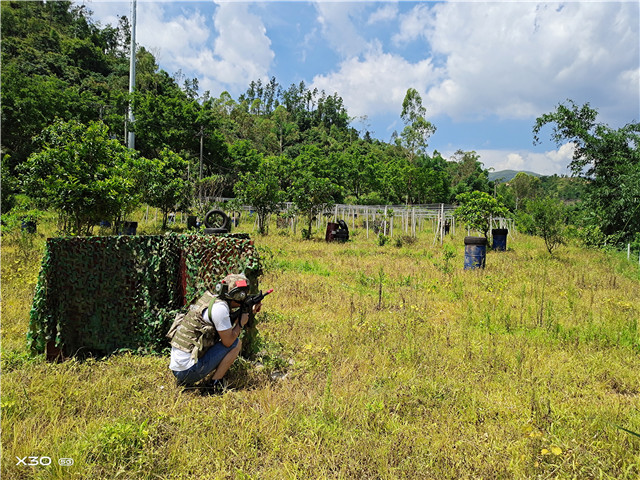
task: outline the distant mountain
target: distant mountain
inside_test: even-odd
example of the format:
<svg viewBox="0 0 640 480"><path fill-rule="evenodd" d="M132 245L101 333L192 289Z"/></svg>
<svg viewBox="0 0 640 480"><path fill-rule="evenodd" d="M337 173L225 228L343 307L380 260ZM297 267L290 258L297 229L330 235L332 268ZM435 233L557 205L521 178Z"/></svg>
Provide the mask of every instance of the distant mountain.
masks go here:
<svg viewBox="0 0 640 480"><path fill-rule="evenodd" d="M521 172L521 171L511 170L504 170L500 171L489 172L488 177L489 181L493 181L497 180L501 183L508 182L512 180L517 174ZM522 171L523 173L537 177L542 177L543 175L536 173L528 171Z"/></svg>

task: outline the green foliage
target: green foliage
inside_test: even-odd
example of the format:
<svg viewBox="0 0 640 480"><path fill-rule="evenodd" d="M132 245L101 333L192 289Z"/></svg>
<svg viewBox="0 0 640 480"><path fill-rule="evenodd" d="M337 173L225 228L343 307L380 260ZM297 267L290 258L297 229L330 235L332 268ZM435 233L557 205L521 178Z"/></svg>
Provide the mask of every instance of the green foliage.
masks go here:
<svg viewBox="0 0 640 480"><path fill-rule="evenodd" d="M563 205L560 201L548 197L542 199L534 200L529 203L528 209L531 214L534 226L534 232L543 238L547 249L551 255L558 246L566 244L565 224L566 220L565 209Z"/></svg>
<svg viewBox="0 0 640 480"><path fill-rule="evenodd" d="M125 110L123 100L127 92L128 60L121 55L125 38L125 24L102 30L90 21L88 9L67 1L53 2L2 2L2 97L3 151L11 154L11 172L35 151L31 140L58 117L64 120L75 119L83 123L103 119L111 129L122 128Z"/></svg>
<svg viewBox="0 0 640 480"><path fill-rule="evenodd" d="M1 177L2 183L0 191L1 201L0 210L5 213L12 209L15 203L15 195L18 191L18 182L17 177L11 174L8 161L10 157L9 155L3 155L2 162L0 166L1 170Z"/></svg>
<svg viewBox="0 0 640 480"><path fill-rule="evenodd" d="M277 173L277 158L272 157L261 160L258 168L254 171L243 174L240 179L235 185L234 190L239 199L243 202L252 206L255 210L258 216L258 229L261 234L266 234L268 226L267 219L269 214L279 211L284 197L284 192L280 189L279 180Z"/></svg>
<svg viewBox="0 0 640 480"><path fill-rule="evenodd" d="M184 211L188 209L191 202L193 190L191 185L185 177L188 163L178 155L165 147L160 153L159 158L151 160L142 159L136 166L140 180L140 184L144 186L142 201L151 206L159 208L163 214L162 229L166 228L168 213L174 210Z"/></svg>
<svg viewBox="0 0 640 480"><path fill-rule="evenodd" d="M447 164L446 168L451 178L452 198L456 198L458 194L476 191L489 193L493 193L493 185L488 179L488 170L484 169L479 156L475 151L466 151L458 150Z"/></svg>
<svg viewBox="0 0 640 480"><path fill-rule="evenodd" d="M456 198L460 205L454 212L455 216L471 229L479 231L487 238L490 227L490 221L492 217L503 217L508 215L508 211L499 200L484 192L475 191L470 193L460 193Z"/></svg>
<svg viewBox="0 0 640 480"><path fill-rule="evenodd" d="M523 172L519 172L509 183L515 197L515 208L516 210L521 206L523 201L533 199L539 196L541 189L541 180L537 177L527 174Z"/></svg>
<svg viewBox="0 0 640 480"><path fill-rule="evenodd" d="M409 159L411 163L416 156L423 153L428 145L428 139L436 130L435 126L425 119L426 109L422 104L422 99L417 90L409 87L403 100L401 117L405 125L403 130L400 135L400 142L406 148L409 153Z"/></svg>
<svg viewBox="0 0 640 480"><path fill-rule="evenodd" d="M579 108L572 100L567 100L566 104L559 104L554 112L539 116L533 129L534 143L538 143L541 130L548 124L553 124L551 138L559 146L570 141L575 147L572 161L569 166L574 175L587 177L585 200L588 208L593 214L590 224L600 229L609 243L620 244L632 238L640 229L640 197L638 193L640 189L640 123L630 123L616 130L596 121L598 112L587 103Z"/></svg>
<svg viewBox="0 0 640 480"><path fill-rule="evenodd" d="M337 190L336 186L330 179L314 177L309 171L301 172L294 181L290 189L289 194L297 210L303 215L307 217L308 222L306 238L311 238L312 234L312 224L315 217L325 210L332 208L334 195Z"/></svg>
<svg viewBox="0 0 640 480"><path fill-rule="evenodd" d="M377 237L377 240L378 246L382 246L381 247L387 244L389 240L389 237L381 232L380 232Z"/></svg>
<svg viewBox="0 0 640 480"><path fill-rule="evenodd" d="M87 458L90 462L113 468L123 467L130 468L137 462L142 455L147 445L151 440L151 434L147 419L141 423L125 420L121 420L103 426L87 443L86 452Z"/></svg>
<svg viewBox="0 0 640 480"><path fill-rule="evenodd" d="M63 231L77 235L89 234L93 226L101 220L110 220L121 217L135 207L140 200L140 192L134 182L132 173L133 153L117 141L109 138L107 126L101 122L91 122L86 126L75 121L65 122L59 120L51 126L46 128L36 140L42 145L41 151L32 154L22 168L25 192L38 201L41 206L56 209L64 220Z"/></svg>
<svg viewBox="0 0 640 480"><path fill-rule="evenodd" d="M56 118L88 124L101 121L108 126L110 136L124 138L125 116L130 103L133 107L136 121L126 127L136 133L136 147L141 157L155 159L166 147L187 160L191 178L216 177L215 193L230 197L242 175L256 171L262 157L278 156L279 189L288 192L299 172L306 171L318 179L329 179L334 185L331 202L343 202L346 196L370 203L428 202L447 201L449 180L447 172L430 161L425 152L428 137L435 129L425 118L425 110L417 91L410 89L403 105L403 119L406 123L401 144L373 141L368 131L361 136L351 125L342 97L309 88L302 82L284 88L273 78L266 83L260 80L251 82L247 91L235 100L225 91L216 99L206 93L199 96L197 80L171 75L160 69L154 56L143 46L138 47L136 89L132 97L128 92L128 65L127 56L130 28L126 17L121 17L117 26L102 27L92 22L88 9L65 2L2 2L2 43L3 133L2 137L4 177L3 208L9 209L14 190L20 190L15 170L38 148L29 140L53 124Z"/></svg>

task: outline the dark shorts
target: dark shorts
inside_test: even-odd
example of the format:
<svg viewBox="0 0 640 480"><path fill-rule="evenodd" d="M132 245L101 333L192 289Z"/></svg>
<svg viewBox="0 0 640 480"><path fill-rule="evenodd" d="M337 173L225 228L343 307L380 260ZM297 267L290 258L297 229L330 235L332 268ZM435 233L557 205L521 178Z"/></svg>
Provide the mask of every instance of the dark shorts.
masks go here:
<svg viewBox="0 0 640 480"><path fill-rule="evenodd" d="M228 353L236 347L238 343L238 339L229 347L225 347L223 343L219 341L206 352L198 361L198 362L188 369L183 371L172 371L179 384L187 386L192 385L203 379L217 368L220 363Z"/></svg>

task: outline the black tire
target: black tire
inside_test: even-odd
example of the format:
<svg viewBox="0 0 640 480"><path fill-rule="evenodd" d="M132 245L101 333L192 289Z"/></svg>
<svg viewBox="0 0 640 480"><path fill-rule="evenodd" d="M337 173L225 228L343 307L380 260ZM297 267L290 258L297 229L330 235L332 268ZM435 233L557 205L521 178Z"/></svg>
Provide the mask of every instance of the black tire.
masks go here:
<svg viewBox="0 0 640 480"><path fill-rule="evenodd" d="M464 238L464 244L467 245L487 245L487 238L483 237L468 236Z"/></svg>
<svg viewBox="0 0 640 480"><path fill-rule="evenodd" d="M492 229L492 234L493 236L500 235L508 235L508 229Z"/></svg>
<svg viewBox="0 0 640 480"><path fill-rule="evenodd" d="M230 219L223 211L214 209L208 212L205 217L205 226L209 229L226 229L228 233L230 229L231 223ZM219 232L211 232L214 233L221 233Z"/></svg>

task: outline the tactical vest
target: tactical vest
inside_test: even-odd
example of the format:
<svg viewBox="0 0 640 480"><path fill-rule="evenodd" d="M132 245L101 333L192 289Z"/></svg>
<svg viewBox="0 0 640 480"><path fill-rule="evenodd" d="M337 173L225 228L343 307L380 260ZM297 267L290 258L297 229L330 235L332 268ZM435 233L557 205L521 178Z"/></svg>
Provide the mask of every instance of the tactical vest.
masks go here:
<svg viewBox="0 0 640 480"><path fill-rule="evenodd" d="M187 313L181 313L177 315L167 335L171 340L171 346L187 353L191 353L191 358L196 361L200 359L208 349L218 341L219 337L218 333L214 325L206 323L202 317L205 309L210 309L216 301L224 301L207 291L203 296L189 306ZM213 322L210 316L209 319Z"/></svg>

